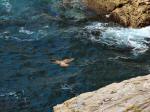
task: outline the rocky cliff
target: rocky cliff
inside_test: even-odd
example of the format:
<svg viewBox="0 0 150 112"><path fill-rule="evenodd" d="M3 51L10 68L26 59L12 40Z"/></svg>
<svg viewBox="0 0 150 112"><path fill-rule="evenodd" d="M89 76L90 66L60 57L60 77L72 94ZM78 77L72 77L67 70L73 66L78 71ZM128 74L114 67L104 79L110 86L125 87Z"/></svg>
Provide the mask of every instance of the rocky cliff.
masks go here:
<svg viewBox="0 0 150 112"><path fill-rule="evenodd" d="M118 83L114 83L105 87L102 88L96 91L85 93L78 96L67 101L62 104L58 105L54 107L54 112L150 112L150 75L146 75L148 76L143 76L135 78Z"/></svg>
<svg viewBox="0 0 150 112"><path fill-rule="evenodd" d="M86 0L86 2L85 2L88 7L93 10L96 11L97 14L101 16L105 16L109 19L119 23L125 26L137 27L141 27L150 25L150 0ZM108 15L110 16L107 16Z"/></svg>
<svg viewBox="0 0 150 112"><path fill-rule="evenodd" d="M96 12L100 19L106 19L122 24L124 26L137 27L141 27L150 25L150 0L64 0L64 3L70 3L79 2L84 4L87 8L92 10Z"/></svg>

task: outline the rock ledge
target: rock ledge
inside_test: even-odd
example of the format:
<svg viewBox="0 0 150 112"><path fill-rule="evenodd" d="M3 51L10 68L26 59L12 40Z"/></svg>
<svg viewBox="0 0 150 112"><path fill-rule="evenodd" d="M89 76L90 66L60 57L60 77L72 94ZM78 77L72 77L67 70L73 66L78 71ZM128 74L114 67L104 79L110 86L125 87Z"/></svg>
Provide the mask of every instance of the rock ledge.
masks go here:
<svg viewBox="0 0 150 112"><path fill-rule="evenodd" d="M146 75L148 76L142 76L124 81L119 83L114 83L112 84L95 91L82 94L67 101L62 104L58 105L54 107L54 112L150 112L150 75Z"/></svg>

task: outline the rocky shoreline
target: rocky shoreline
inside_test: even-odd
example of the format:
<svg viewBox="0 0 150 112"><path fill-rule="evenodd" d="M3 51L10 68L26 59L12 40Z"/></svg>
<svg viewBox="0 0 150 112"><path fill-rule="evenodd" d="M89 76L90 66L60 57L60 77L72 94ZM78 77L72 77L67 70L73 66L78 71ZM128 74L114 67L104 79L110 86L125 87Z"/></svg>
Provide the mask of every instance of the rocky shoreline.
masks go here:
<svg viewBox="0 0 150 112"><path fill-rule="evenodd" d="M136 27L142 27L150 25L150 0L87 0L87 2L86 3L89 8L93 10L99 15L101 16L102 15L111 20L118 23L122 24L123 26Z"/></svg>
<svg viewBox="0 0 150 112"><path fill-rule="evenodd" d="M150 0L64 0L65 5L66 3L71 4L75 2L79 2L84 5L89 9L95 12L97 15L99 19L103 19L115 22L127 27L136 27L134 28L148 26L150 25Z"/></svg>
<svg viewBox="0 0 150 112"><path fill-rule="evenodd" d="M119 83L114 83L112 84L95 91L82 94L67 101L62 104L58 105L54 107L54 112L150 112L150 75L146 75L148 76L140 76L136 78L129 79Z"/></svg>
<svg viewBox="0 0 150 112"><path fill-rule="evenodd" d="M150 112L150 75L146 75L148 76L141 76L127 80L124 81L119 83L114 83L95 91L91 92L84 93L65 102L54 107L54 112ZM82 3L89 9L93 10L98 16L98 18L101 18L116 22L124 26L129 27L133 27L137 28L141 27L148 26L150 25L150 0L82 0ZM64 0L68 2L71 0Z"/></svg>

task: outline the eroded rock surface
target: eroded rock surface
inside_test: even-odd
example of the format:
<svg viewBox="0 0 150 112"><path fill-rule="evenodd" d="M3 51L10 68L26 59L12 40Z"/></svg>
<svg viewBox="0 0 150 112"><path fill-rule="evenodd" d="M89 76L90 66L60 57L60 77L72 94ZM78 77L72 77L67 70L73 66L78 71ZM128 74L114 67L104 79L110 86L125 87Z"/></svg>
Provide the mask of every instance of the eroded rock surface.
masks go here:
<svg viewBox="0 0 150 112"><path fill-rule="evenodd" d="M125 26L140 27L146 26L150 25L150 0L86 0L86 2L85 2L89 8L95 11L97 11L95 12L101 16L104 16L109 14L110 15L110 19L121 24Z"/></svg>
<svg viewBox="0 0 150 112"><path fill-rule="evenodd" d="M150 112L150 75L146 75L148 76L143 76L139 77L124 81L120 83L114 83L98 90L96 91L85 93L78 96L67 101L62 104L58 105L54 107L54 112Z"/></svg>
<svg viewBox="0 0 150 112"><path fill-rule="evenodd" d="M150 25L150 0L64 0L64 3L70 3L70 5L73 1L73 3L78 2L85 4L86 7L96 12L100 19L101 18L111 20L121 24L125 26L137 27L141 27Z"/></svg>

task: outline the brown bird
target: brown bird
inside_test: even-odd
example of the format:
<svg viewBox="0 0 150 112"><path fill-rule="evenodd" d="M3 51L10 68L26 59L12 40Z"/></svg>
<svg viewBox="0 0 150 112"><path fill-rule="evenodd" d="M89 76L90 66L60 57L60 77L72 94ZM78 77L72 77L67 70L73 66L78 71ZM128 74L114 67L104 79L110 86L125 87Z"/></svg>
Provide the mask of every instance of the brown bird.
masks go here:
<svg viewBox="0 0 150 112"><path fill-rule="evenodd" d="M70 59L59 60L55 60L54 63L59 65L61 67L69 67L70 63L74 60L74 58L70 58Z"/></svg>

